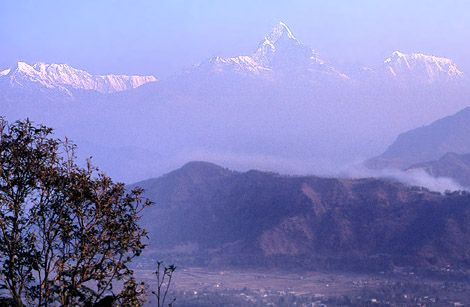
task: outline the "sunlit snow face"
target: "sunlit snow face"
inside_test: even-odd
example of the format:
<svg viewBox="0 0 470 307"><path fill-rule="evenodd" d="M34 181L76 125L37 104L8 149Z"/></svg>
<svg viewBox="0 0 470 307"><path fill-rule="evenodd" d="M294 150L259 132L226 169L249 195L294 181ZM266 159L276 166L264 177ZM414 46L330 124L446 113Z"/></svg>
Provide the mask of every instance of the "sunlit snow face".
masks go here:
<svg viewBox="0 0 470 307"><path fill-rule="evenodd" d="M38 63L31 65L24 62L18 62L15 67L1 72L0 75L15 81L12 84L18 83L19 85L28 86L23 82L31 82L52 89L56 88L67 91L72 95L66 88L71 88L85 90L91 90L103 93L109 93L127 90L135 88L149 82L154 82L158 79L153 76L137 76L115 75L93 75L85 71L74 68L66 64L54 64Z"/></svg>
<svg viewBox="0 0 470 307"><path fill-rule="evenodd" d="M390 58L388 58L383 62L386 69L394 78L403 79L410 82L414 80L429 83L454 80L462 80L464 76L455 63L451 60L446 58L423 54L419 53L405 54L395 50Z"/></svg>

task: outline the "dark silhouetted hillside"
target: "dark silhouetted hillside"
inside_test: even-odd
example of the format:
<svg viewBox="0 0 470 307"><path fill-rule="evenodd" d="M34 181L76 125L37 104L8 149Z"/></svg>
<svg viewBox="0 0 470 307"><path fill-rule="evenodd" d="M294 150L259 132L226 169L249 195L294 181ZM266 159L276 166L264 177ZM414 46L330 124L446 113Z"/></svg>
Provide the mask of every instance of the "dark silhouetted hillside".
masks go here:
<svg viewBox="0 0 470 307"><path fill-rule="evenodd" d="M302 177L281 175L257 171L235 172L206 162L192 162L175 171L156 179L152 179L138 183L157 204L146 213L145 222L150 232L151 249L160 253L171 253L174 259L200 264L241 265L292 265L305 267L389 269L394 265L411 265L417 267L470 266L470 196L462 193L443 195L418 188L411 188L395 182L373 179L333 179L310 176Z"/></svg>

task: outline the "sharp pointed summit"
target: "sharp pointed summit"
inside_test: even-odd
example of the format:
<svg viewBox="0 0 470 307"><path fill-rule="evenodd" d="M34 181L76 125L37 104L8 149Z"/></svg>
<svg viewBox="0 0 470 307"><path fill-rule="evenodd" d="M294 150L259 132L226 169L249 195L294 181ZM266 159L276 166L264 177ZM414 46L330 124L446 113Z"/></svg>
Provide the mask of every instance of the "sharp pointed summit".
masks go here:
<svg viewBox="0 0 470 307"><path fill-rule="evenodd" d="M272 28L270 33L266 35L252 55L246 55L227 58L215 57L196 66L196 70L200 73L209 74L214 73L218 75L223 74L248 76L287 82L295 82L294 79L300 82L315 83L320 83L324 81L329 81L348 80L348 77L326 63L314 50L300 42L285 23L280 22Z"/></svg>
<svg viewBox="0 0 470 307"><path fill-rule="evenodd" d="M275 26L274 26L271 32L271 33L266 36L266 39L273 43L275 43L281 39L285 39L296 40L295 36L294 36L289 28L285 23L281 22L280 22Z"/></svg>
<svg viewBox="0 0 470 307"><path fill-rule="evenodd" d="M279 22L265 38L260 44L258 48L252 56L254 60L264 66L274 70L283 71L283 74L288 73L294 73L305 77L309 79L318 81L323 78L348 79L348 77L327 64L313 49L299 41L285 23Z"/></svg>
<svg viewBox="0 0 470 307"><path fill-rule="evenodd" d="M265 66L270 66L283 65L288 63L283 63L285 58L288 58L296 61L301 59L310 58L312 54L312 50L297 40L287 25L280 21L278 24L274 26L272 30L259 45L253 56L256 61Z"/></svg>

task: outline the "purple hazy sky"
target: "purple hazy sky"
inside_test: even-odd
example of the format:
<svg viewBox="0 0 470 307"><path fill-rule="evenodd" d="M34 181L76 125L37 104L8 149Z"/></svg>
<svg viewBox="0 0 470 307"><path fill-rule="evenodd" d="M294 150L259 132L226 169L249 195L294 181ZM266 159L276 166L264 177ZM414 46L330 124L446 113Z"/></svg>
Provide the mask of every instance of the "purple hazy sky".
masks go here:
<svg viewBox="0 0 470 307"><path fill-rule="evenodd" d="M273 25L283 20L300 40L314 48L327 60L377 65L394 50L409 52L418 51L452 58L465 71L470 72L470 1L462 0L393 0L369 1L309 0L269 1L245 0L229 1L225 0L119 1L115 0L37 1L6 0L0 2L0 69L8 67L18 60L30 61L63 62L97 73L118 73L151 74L163 77L175 74L205 58L216 55L228 56L251 53Z"/></svg>

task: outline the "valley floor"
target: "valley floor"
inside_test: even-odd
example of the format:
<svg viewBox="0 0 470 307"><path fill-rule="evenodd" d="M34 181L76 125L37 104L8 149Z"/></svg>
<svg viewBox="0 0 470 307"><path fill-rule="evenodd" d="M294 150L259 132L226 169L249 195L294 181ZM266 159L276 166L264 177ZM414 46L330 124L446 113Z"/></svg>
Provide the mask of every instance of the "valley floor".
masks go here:
<svg viewBox="0 0 470 307"><path fill-rule="evenodd" d="M176 297L176 306L329 306L466 306L470 304L470 283L469 279L459 280L444 278L435 279L419 277L413 272L397 272L393 274L378 274L374 275L316 272L289 272L250 270L213 270L202 268L183 268L175 271L172 297ZM135 272L151 286L155 283L151 270L138 270Z"/></svg>

